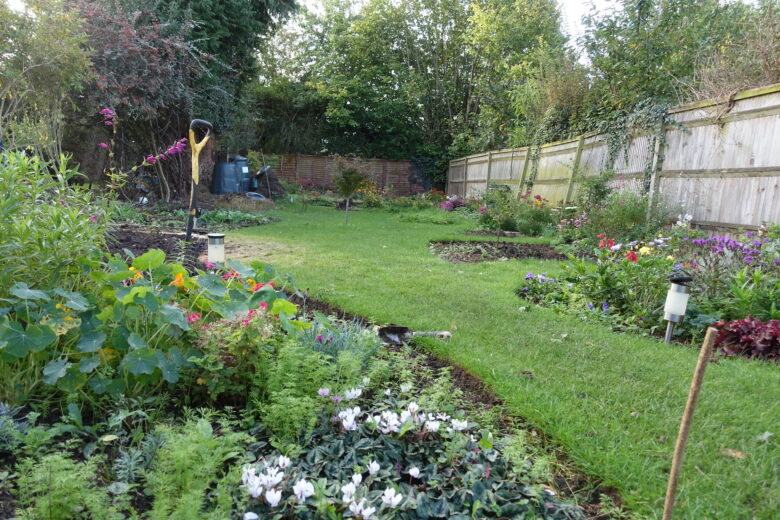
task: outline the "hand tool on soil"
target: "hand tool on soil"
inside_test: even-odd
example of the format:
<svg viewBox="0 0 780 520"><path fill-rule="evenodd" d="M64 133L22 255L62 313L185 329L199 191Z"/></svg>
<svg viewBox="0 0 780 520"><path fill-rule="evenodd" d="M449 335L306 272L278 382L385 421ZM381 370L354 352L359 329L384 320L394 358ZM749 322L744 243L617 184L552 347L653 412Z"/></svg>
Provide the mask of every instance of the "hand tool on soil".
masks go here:
<svg viewBox="0 0 780 520"><path fill-rule="evenodd" d="M199 155L201 151L207 143L211 135L213 128L212 124L207 121L198 119L193 119L190 125L189 132L189 138L191 149L192 174L191 189L186 229L185 238L185 243L190 241L196 215L197 192L199 184ZM205 136L200 141L196 141L196 129Z"/></svg>
<svg viewBox="0 0 780 520"><path fill-rule="evenodd" d="M389 325L384 327L380 327L377 331L380 339L386 343L394 345L400 345L409 341L414 337L434 337L438 339L447 340L451 339L451 333L448 331L434 331L416 332L407 327L395 325Z"/></svg>

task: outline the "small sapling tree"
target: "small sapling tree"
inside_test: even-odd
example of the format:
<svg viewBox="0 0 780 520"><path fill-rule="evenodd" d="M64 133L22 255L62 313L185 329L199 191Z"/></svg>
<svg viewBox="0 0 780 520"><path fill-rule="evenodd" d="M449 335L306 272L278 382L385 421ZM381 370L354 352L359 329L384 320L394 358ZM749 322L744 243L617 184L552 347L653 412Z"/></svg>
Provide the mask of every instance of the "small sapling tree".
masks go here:
<svg viewBox="0 0 780 520"><path fill-rule="evenodd" d="M345 225L348 224L348 219L350 203L351 199L359 189L363 187L367 183L368 179L367 175L354 168L348 168L343 170L334 180L338 192L340 196L344 197L345 201Z"/></svg>

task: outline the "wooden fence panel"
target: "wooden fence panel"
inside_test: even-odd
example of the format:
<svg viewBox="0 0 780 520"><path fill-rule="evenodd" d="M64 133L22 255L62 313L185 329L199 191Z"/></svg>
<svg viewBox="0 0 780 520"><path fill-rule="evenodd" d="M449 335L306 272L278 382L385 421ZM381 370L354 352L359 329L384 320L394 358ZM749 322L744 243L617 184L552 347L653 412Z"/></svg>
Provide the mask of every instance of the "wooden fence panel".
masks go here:
<svg viewBox="0 0 780 520"><path fill-rule="evenodd" d="M612 183L616 189L643 194L650 187L650 196L693 216L695 225L720 229L754 228L769 222L780 223L780 137L780 84L738 93L729 100L704 101L674 108L669 113L683 128L673 125L665 129L663 150L659 140L647 135L633 135L625 152L617 157L613 167L618 176ZM605 135L589 134L572 140L542 145L534 165L532 149L526 148L489 152L451 161L447 191L449 195L480 196L490 184L505 183L518 190L527 186L533 173L533 192L554 201L573 200L585 179L603 172L609 159Z"/></svg>

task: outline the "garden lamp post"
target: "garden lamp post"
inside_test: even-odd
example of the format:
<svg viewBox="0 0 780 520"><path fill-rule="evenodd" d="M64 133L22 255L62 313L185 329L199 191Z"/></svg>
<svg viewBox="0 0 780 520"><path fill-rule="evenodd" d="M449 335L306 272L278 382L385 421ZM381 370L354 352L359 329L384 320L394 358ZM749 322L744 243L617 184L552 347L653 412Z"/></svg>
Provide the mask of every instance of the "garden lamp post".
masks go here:
<svg viewBox="0 0 780 520"><path fill-rule="evenodd" d="M676 323L681 323L684 319L690 294L690 288L687 284L692 281L692 277L688 276L677 276L670 279L671 283L667 296L664 308L664 319L668 321L665 337L665 343L670 343L674 329Z"/></svg>
<svg viewBox="0 0 780 520"><path fill-rule="evenodd" d="M220 233L208 233L208 262L214 264L224 262L225 259L224 240L225 235Z"/></svg>

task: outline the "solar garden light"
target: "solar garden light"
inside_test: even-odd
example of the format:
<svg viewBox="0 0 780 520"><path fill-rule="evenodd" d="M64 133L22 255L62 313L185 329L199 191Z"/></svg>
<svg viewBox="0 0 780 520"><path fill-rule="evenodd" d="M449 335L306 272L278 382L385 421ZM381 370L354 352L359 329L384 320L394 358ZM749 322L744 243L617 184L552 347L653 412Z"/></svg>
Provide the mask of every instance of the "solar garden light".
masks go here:
<svg viewBox="0 0 780 520"><path fill-rule="evenodd" d="M224 262L225 258L224 245L224 234L216 233L208 233L208 262L209 262L214 264Z"/></svg>
<svg viewBox="0 0 780 520"><path fill-rule="evenodd" d="M670 343L674 329L675 323L681 323L684 319L690 294L690 287L686 284L694 279L689 276L678 276L670 279L671 283L667 296L664 308L664 319L668 321L665 337L665 343Z"/></svg>

